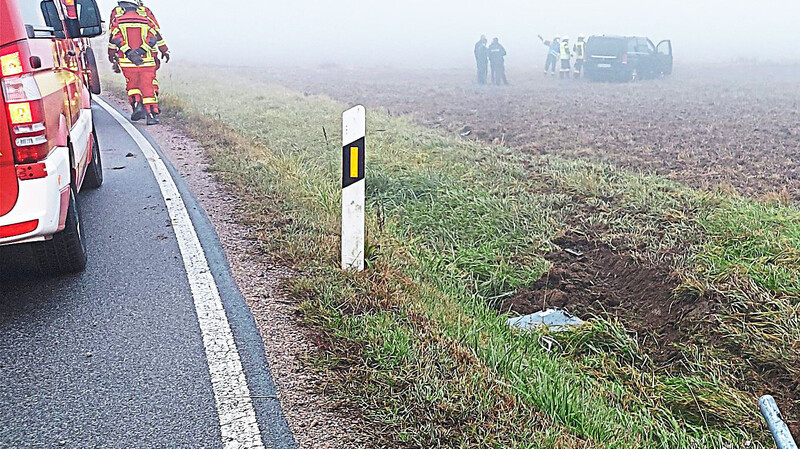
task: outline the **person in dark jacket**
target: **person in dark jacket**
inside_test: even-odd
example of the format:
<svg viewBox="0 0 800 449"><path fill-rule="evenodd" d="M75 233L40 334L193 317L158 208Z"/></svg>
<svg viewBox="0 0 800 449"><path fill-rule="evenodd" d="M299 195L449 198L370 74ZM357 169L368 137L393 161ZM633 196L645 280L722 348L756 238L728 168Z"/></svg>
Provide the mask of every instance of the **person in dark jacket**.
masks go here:
<svg viewBox="0 0 800 449"><path fill-rule="evenodd" d="M507 53L503 46L499 43L499 39L494 37L492 43L488 48L491 67L492 82L497 85L503 84L508 86L508 83L505 72L504 62L504 58L507 54Z"/></svg>
<svg viewBox="0 0 800 449"><path fill-rule="evenodd" d="M488 60L489 54L487 46L487 39L485 35L482 35L479 41L475 44L474 51L477 66L478 82L481 85L485 85L487 81L488 67L489 62Z"/></svg>

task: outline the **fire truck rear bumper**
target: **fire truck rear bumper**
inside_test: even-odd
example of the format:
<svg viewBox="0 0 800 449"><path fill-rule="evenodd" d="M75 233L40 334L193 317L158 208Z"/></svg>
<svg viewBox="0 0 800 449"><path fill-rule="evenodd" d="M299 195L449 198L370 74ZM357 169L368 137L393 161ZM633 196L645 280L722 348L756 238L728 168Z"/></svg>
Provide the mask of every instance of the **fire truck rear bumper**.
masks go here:
<svg viewBox="0 0 800 449"><path fill-rule="evenodd" d="M0 245L4 245L46 240L59 231L63 224L69 202L70 172L69 152L67 147L58 147L44 161L47 173L44 177L19 181L19 193L16 205L10 212L0 218Z"/></svg>

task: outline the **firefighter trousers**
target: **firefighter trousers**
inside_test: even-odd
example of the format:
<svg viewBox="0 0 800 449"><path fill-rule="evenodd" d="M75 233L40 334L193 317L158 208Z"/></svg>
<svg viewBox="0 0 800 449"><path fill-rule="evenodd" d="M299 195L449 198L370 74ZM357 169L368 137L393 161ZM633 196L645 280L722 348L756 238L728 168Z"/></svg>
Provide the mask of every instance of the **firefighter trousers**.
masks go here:
<svg viewBox="0 0 800 449"><path fill-rule="evenodd" d="M156 77L156 67L123 67L122 70L126 80L126 85L128 97L131 102L137 102L141 101L144 105L148 113L155 114L159 114L160 110L158 104L158 91Z"/></svg>
<svg viewBox="0 0 800 449"><path fill-rule="evenodd" d="M545 74L546 74L552 70L552 74L555 75L556 70L557 66L557 58L555 55L549 54L547 57L545 67Z"/></svg>

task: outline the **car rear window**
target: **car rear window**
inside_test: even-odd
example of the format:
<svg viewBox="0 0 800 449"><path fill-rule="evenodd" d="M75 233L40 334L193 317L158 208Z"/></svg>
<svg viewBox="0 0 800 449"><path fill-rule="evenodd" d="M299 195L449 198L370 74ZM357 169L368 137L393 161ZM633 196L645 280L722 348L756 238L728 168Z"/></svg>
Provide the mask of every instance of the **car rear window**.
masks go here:
<svg viewBox="0 0 800 449"><path fill-rule="evenodd" d="M625 39L619 38L593 37L587 42L587 54L592 55L615 56L622 53L625 43Z"/></svg>
<svg viewBox="0 0 800 449"><path fill-rule="evenodd" d="M36 0L16 0L22 13L24 24L38 28L47 27L47 25L43 15L40 1Z"/></svg>

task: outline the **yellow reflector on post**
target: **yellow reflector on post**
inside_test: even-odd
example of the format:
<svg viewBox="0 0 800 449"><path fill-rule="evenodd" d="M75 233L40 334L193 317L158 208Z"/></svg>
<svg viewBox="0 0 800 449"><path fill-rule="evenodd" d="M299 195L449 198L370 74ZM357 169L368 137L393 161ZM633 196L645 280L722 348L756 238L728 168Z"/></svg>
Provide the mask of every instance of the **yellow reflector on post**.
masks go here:
<svg viewBox="0 0 800 449"><path fill-rule="evenodd" d="M350 147L350 178L359 178L359 147Z"/></svg>
<svg viewBox="0 0 800 449"><path fill-rule="evenodd" d="M16 124L31 123L33 120L30 102L25 102L23 103L17 103L8 105L9 114L12 124Z"/></svg>
<svg viewBox="0 0 800 449"><path fill-rule="evenodd" d="M16 75L22 73L23 71L19 52L15 52L7 55L0 56L0 70L3 76L7 76Z"/></svg>

